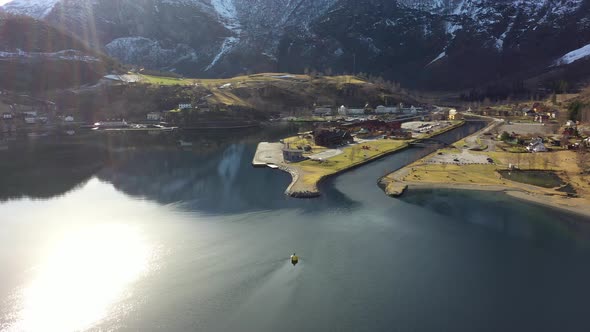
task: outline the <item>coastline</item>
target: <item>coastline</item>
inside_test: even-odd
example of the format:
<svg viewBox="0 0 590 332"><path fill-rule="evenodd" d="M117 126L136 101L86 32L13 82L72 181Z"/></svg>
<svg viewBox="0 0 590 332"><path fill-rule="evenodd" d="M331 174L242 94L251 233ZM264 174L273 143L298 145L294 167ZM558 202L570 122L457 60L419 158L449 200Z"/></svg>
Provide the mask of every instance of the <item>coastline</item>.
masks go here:
<svg viewBox="0 0 590 332"><path fill-rule="evenodd" d="M406 143L392 150L387 151L357 163L354 163L344 169L328 174L323 175L311 183L304 183L303 179L306 172L304 168L293 165L286 165L278 168L292 175L292 181L284 193L287 195L296 198L315 198L321 196L319 186L322 182L331 177L336 176L355 169L369 163L388 156L395 153L408 148L410 145Z"/></svg>
<svg viewBox="0 0 590 332"><path fill-rule="evenodd" d="M570 198L565 195L561 196L557 195L533 193L525 190L514 187L497 185L462 184L442 183L419 183L403 182L407 186L407 190L434 189L469 190L470 191L481 191L502 192L510 196L520 200L562 210L574 214L590 218L590 208L587 201L581 198ZM398 197L401 195L389 195L394 197Z"/></svg>
<svg viewBox="0 0 590 332"><path fill-rule="evenodd" d="M284 194L296 198L315 198L321 196L319 187L322 182L329 178L357 168L408 148L414 142L425 139L429 139L460 127L464 125L466 121L462 120L433 133L422 137L403 141L387 140L367 141L362 144L372 146L371 152L378 151L380 152L369 156L365 155L365 159L345 163L339 167L327 167L320 165L313 165L298 163L289 163L285 161L282 153L283 143L278 143L260 142L258 146L252 162L253 167L269 167L277 169L290 174L292 179ZM347 148L354 149L354 145ZM328 162L333 159L327 159Z"/></svg>
<svg viewBox="0 0 590 332"><path fill-rule="evenodd" d="M584 197L570 197L565 193L556 191L555 189L543 188L528 184L503 179L498 183L478 183L452 182L445 180L438 182L421 181L420 182L404 179L417 169L426 165L425 161L436 155L441 150L437 150L431 154L381 178L377 183L387 195L391 197L401 197L407 190L424 189L442 189L461 190L502 192L516 199L565 211L577 215L590 218L590 203L588 199ZM503 120L495 119L490 124L481 130L459 141L467 140L492 130L503 122ZM494 171L498 176L497 171Z"/></svg>

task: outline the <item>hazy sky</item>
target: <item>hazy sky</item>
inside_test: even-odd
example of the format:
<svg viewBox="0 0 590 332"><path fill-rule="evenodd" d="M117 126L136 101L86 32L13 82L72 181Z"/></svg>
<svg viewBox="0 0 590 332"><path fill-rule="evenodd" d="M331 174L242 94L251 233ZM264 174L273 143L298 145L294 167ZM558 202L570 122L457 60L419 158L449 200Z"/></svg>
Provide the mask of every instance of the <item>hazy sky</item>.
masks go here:
<svg viewBox="0 0 590 332"><path fill-rule="evenodd" d="M10 0L0 0L0 5L4 5L6 3L12 1Z"/></svg>

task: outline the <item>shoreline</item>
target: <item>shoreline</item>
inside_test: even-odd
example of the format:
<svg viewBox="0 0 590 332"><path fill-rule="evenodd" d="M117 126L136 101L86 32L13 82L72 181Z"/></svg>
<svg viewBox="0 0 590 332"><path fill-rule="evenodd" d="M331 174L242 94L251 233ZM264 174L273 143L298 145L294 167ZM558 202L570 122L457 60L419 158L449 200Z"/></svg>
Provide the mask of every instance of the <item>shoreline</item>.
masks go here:
<svg viewBox="0 0 590 332"><path fill-rule="evenodd" d="M506 180L507 184L465 183L439 182L416 182L403 179L412 172L412 167L420 167L419 163L431 158L437 154L438 150L406 166L379 179L378 184L385 194L391 197L401 197L407 190L434 189L464 190L473 191L485 191L500 192L520 200L535 204L557 209L588 218L590 218L590 205L587 199L580 197L570 197L563 193L557 192L553 189L544 188L522 183ZM491 118L492 120L488 126L458 141L466 140L473 137L477 137L503 123L503 120Z"/></svg>
<svg viewBox="0 0 590 332"><path fill-rule="evenodd" d="M336 176L355 169L369 163L383 158L403 150L409 148L413 142L423 139L429 139L440 135L465 125L466 121L462 120L460 122L444 128L430 135L420 138L412 139L400 146L356 163L350 164L345 168L330 174L323 175L313 183L309 184L302 183L305 176L305 169L296 165L283 163L278 168L292 175L292 181L284 193L290 197L299 198L316 198L322 195L319 188L322 182L334 176Z"/></svg>
<svg viewBox="0 0 590 332"><path fill-rule="evenodd" d="M465 191L500 192L520 200L548 207L559 209L577 215L590 218L590 208L587 204L586 200L579 198L569 198L565 195L559 195L541 194L529 192L523 189L508 186L494 185L468 184L434 183L422 183L404 182L408 190L445 189ZM565 202L576 203L574 204L566 205Z"/></svg>
<svg viewBox="0 0 590 332"><path fill-rule="evenodd" d="M319 187L321 183L330 178L344 173L350 171L374 161L378 160L408 148L411 144L407 143L394 149L372 157L357 163L351 165L334 173L321 176L315 183L309 185L301 184L302 178L301 174L306 172L297 166L293 167L280 167L278 168L292 175L292 181L284 193L290 197L299 198L315 198L321 196L321 193ZM298 188L299 185L303 188Z"/></svg>

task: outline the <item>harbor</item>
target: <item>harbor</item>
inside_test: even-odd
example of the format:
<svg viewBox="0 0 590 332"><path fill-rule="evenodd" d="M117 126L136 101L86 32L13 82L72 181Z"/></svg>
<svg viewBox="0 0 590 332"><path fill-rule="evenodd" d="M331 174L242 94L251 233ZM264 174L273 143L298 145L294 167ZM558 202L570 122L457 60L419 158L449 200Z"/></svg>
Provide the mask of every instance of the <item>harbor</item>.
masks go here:
<svg viewBox="0 0 590 332"><path fill-rule="evenodd" d="M416 134L407 135L385 123L375 127L375 122L369 122L365 125L361 123L355 127L347 126L355 129L354 138L347 130L331 129L300 133L296 136L286 138L277 143L263 142L258 144L252 163L253 167L267 167L278 169L291 175L292 180L285 191L286 195L297 198L315 198L321 195L319 187L320 183L327 178L348 171L412 146L412 143L429 139L462 126L465 121L457 121L435 126L427 124L425 126L436 127L436 131L430 132L416 130ZM380 133L372 136L367 128L373 124L373 133ZM424 128L419 124L415 124L415 128ZM362 133L364 138L360 138L356 133Z"/></svg>

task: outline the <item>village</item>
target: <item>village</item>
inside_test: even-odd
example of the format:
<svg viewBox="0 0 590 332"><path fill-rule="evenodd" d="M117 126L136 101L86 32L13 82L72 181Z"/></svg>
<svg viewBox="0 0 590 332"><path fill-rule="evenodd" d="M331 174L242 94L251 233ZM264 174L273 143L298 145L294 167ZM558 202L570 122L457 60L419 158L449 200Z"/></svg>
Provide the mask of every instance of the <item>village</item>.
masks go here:
<svg viewBox="0 0 590 332"><path fill-rule="evenodd" d="M369 104L361 108L349 108L343 105L337 108L326 106L315 108L312 113L313 118L322 117L322 121L316 122L314 130L300 133L296 136L284 138L279 143L261 142L253 159L253 166L276 168L290 173L294 180L286 191L288 195L295 197L316 197L320 195L318 184L323 179L395 152L463 125L462 115L455 109L417 107L400 105L396 107L391 107L380 105L372 109Z"/></svg>
<svg viewBox="0 0 590 332"><path fill-rule="evenodd" d="M590 126L569 119L567 110L552 107L550 102L534 102L527 104L497 107L467 107L460 112L456 109L431 106L420 107L388 106L379 105L373 109L368 105L357 108L321 106L315 108L309 117L318 121L314 130L300 133L296 136L286 138L277 143L261 142L253 161L253 165L280 169L291 174L293 179L285 194L296 197L315 197L320 195L318 184L325 178L411 146L418 146L422 140L430 138L461 125L467 119L471 121L485 121L489 124L482 130L450 146L445 146L423 159L398 171L383 177L380 182L386 193L392 196L402 195L410 186L447 186L468 185L475 189L485 187L503 190L507 188L531 195L542 202L538 195L551 195L569 200L568 204L583 204L590 193L590 185L585 175L589 170Z"/></svg>
<svg viewBox="0 0 590 332"><path fill-rule="evenodd" d="M486 128L449 146L444 147L429 155L380 179L380 185L388 195L396 197L402 195L408 190L419 188L449 188L481 190L503 191L517 198L589 215L588 203L590 195L590 126L586 123L570 120L566 111L551 107L549 103L536 102L510 110L489 107L476 110L467 109L463 114L467 117L478 117L491 120Z"/></svg>

